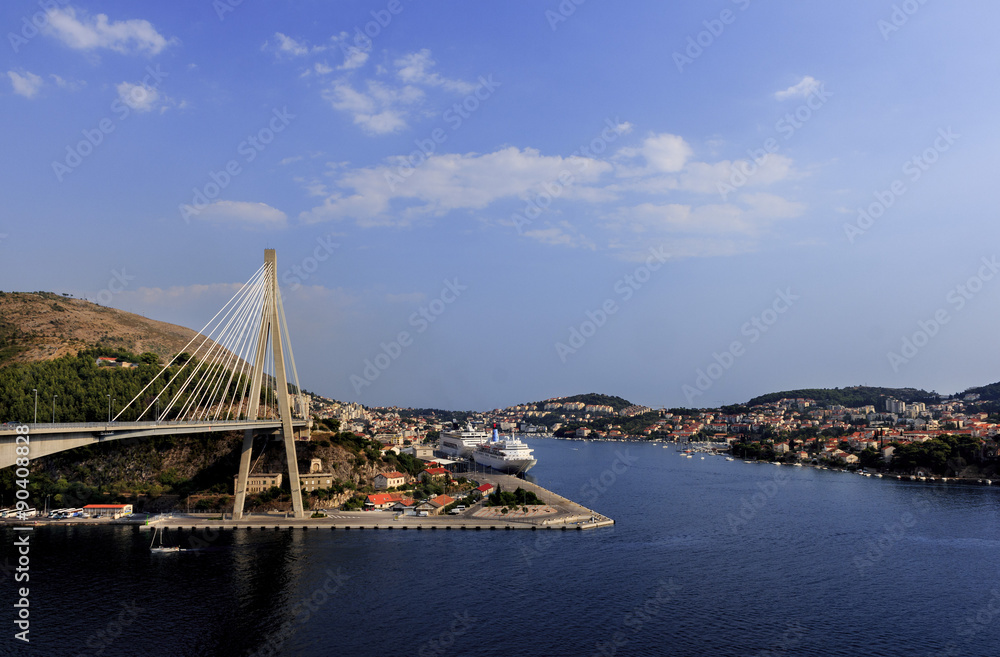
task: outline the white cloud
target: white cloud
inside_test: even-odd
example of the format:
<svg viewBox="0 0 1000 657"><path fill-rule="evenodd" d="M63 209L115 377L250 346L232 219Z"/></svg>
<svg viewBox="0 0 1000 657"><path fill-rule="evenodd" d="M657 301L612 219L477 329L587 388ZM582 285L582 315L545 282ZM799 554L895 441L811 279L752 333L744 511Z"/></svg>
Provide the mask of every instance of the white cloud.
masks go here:
<svg viewBox="0 0 1000 657"><path fill-rule="evenodd" d="M750 238L759 237L778 221L800 217L806 207L773 194L755 193L740 195L738 202L700 205L672 203L665 204L643 203L632 207L622 208L612 215L608 227L620 233L679 233L728 236L738 235Z"/></svg>
<svg viewBox="0 0 1000 657"><path fill-rule="evenodd" d="M681 171L689 158L693 155L693 150L682 137L666 133L648 135L640 147L626 147L619 150L612 159L622 163L619 168L619 175L625 177L640 176L652 173L673 173ZM645 166L637 166L630 162L641 159Z"/></svg>
<svg viewBox="0 0 1000 657"><path fill-rule="evenodd" d="M301 215L306 222L329 220L353 220L364 226L387 225L405 225L422 216L440 216L455 210L480 210L501 199L527 198L544 191L543 184L556 182L565 171L573 175L573 184L561 188L560 199L576 199L595 190L586 188L613 169L609 163L576 156L566 157L541 155L536 149L509 147L492 153L449 154L433 155L417 167L411 167L404 157L389 158L386 163L373 167L348 171L339 176L335 184L341 190L329 196L322 205Z"/></svg>
<svg viewBox="0 0 1000 657"><path fill-rule="evenodd" d="M308 47L292 38L287 36L280 32L276 32L275 37L278 43L276 47L278 53L294 57L307 55L309 51Z"/></svg>
<svg viewBox="0 0 1000 657"><path fill-rule="evenodd" d="M344 48L346 49L344 63L336 67L340 70L350 70L359 68L365 64L369 57L369 53L366 51L354 46Z"/></svg>
<svg viewBox="0 0 1000 657"><path fill-rule="evenodd" d="M34 97L42 87L44 83L41 77L28 71L23 71L19 73L10 69L7 74L12 84L14 93L30 99Z"/></svg>
<svg viewBox="0 0 1000 657"><path fill-rule="evenodd" d="M429 49L423 49L417 52L407 54L395 60L394 64L397 68L397 76L406 84L417 84L432 87L440 87L446 90L462 94L468 94L476 89L477 85L463 81L444 78L439 73L429 71L435 64Z"/></svg>
<svg viewBox="0 0 1000 657"><path fill-rule="evenodd" d="M271 229L285 228L287 221L287 217L285 213L264 203L220 200L210 204L193 216L206 222L217 223L240 224L247 227Z"/></svg>
<svg viewBox="0 0 1000 657"><path fill-rule="evenodd" d="M752 217L774 220L797 218L803 214L806 208L803 204L790 201L782 197L772 194L757 192L757 193L741 195L739 200L748 206L748 211Z"/></svg>
<svg viewBox="0 0 1000 657"><path fill-rule="evenodd" d="M126 82L122 82L116 86L119 98L122 102L138 112L147 112L157 107L160 96L159 91L154 87Z"/></svg>
<svg viewBox="0 0 1000 657"><path fill-rule="evenodd" d="M548 225L543 228L530 229L523 232L524 236L547 245L595 250L596 246L592 241L578 234L575 228L568 222L563 221L553 225Z"/></svg>
<svg viewBox="0 0 1000 657"><path fill-rule="evenodd" d="M453 215L502 226L540 244L596 250L598 243L626 258L636 257L654 239L669 245L674 256L738 254L756 249L765 237L774 235L778 223L802 216L805 205L760 189L798 177L792 158L774 153L753 166L741 185L721 196L719 184L729 184L733 172L749 169L745 160L696 161L694 150L681 136L665 133L648 134L635 145L627 145L603 159L576 156L544 155L532 148L505 147L489 153L442 153L388 157L375 166L351 168L345 163L329 163L329 186L313 180L300 180L312 196L323 196L323 203L299 215L302 222L351 221L362 227L414 225ZM358 92L350 109L356 112L377 110L374 100ZM619 134L627 134L632 126L621 123Z"/></svg>
<svg viewBox="0 0 1000 657"><path fill-rule="evenodd" d="M49 76L58 87L72 91L76 91L85 86L86 86L86 82L82 80L70 81L66 80L60 76L55 74L51 74Z"/></svg>
<svg viewBox="0 0 1000 657"><path fill-rule="evenodd" d="M424 98L424 93L414 86L407 85L401 88L395 88L374 80L367 81L366 91L360 91L344 80L337 80L324 93L324 97L334 109L345 112L351 115L355 124L360 125L365 132L378 135L398 132L407 126L408 111Z"/></svg>
<svg viewBox="0 0 1000 657"><path fill-rule="evenodd" d="M322 94L334 109L350 114L354 122L370 135L392 134L406 129L414 116L432 116L435 111L426 107L427 93L437 90L451 94L466 94L477 90L478 84L445 77L433 70L435 63L428 48L406 54L394 60L391 65L395 73L381 64L374 67L374 77L359 81L357 71L368 61L369 51L349 44L349 34L342 33L330 39L339 44L346 60L336 68L346 73L331 82ZM329 74L333 70L324 63L314 65L304 71L300 77ZM631 128L628 124L622 124L623 131Z"/></svg>
<svg viewBox="0 0 1000 657"><path fill-rule="evenodd" d="M797 83L786 89L777 92L773 95L777 100L782 101L795 98L806 98L820 88L821 83L811 76L805 76Z"/></svg>
<svg viewBox="0 0 1000 657"><path fill-rule="evenodd" d="M176 39L166 39L146 20L136 19L121 21L110 21L107 15L101 14L91 17L81 10L78 18L76 9L72 7L61 9L52 9L47 12L47 23L44 31L73 49L88 50L104 48L124 54L140 53L156 55L169 45L176 43Z"/></svg>

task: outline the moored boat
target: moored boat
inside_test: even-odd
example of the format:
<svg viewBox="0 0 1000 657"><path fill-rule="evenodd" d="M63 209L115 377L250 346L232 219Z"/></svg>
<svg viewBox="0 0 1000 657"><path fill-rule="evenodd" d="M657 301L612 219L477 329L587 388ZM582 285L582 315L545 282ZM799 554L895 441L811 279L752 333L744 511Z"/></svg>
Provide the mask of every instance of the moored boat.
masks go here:
<svg viewBox="0 0 1000 657"><path fill-rule="evenodd" d="M494 428L492 439L477 446L472 453L472 458L477 464L487 466L495 470L508 473L523 473L538 463L533 456L533 451L527 444L512 435L508 438L504 439L499 438L497 430Z"/></svg>

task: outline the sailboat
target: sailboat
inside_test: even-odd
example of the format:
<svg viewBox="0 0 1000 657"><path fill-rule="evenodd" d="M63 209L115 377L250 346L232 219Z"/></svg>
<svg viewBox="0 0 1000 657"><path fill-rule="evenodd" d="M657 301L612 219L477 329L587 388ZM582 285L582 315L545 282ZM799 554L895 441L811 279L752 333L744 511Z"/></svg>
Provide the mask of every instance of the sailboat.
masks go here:
<svg viewBox="0 0 1000 657"><path fill-rule="evenodd" d="M159 529L160 528L154 528L153 540L151 542L150 549L151 553L171 553L180 551L180 546L162 546L162 534L160 537L160 543L154 547Z"/></svg>

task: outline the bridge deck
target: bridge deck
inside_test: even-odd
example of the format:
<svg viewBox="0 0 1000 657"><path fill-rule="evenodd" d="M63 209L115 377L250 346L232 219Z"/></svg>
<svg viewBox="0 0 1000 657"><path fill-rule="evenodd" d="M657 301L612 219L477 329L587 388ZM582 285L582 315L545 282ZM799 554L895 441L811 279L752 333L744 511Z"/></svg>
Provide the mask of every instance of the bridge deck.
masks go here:
<svg viewBox="0 0 1000 657"><path fill-rule="evenodd" d="M141 439L154 436L217 432L252 429L257 430L281 430L281 420L272 420L214 422L200 421L67 423L63 424L28 424L30 441L28 457L32 459L91 444L128 439ZM9 467L16 463L17 432L16 425L6 425L0 429L0 468ZM292 420L293 429L301 429L307 426L308 420L299 418Z"/></svg>

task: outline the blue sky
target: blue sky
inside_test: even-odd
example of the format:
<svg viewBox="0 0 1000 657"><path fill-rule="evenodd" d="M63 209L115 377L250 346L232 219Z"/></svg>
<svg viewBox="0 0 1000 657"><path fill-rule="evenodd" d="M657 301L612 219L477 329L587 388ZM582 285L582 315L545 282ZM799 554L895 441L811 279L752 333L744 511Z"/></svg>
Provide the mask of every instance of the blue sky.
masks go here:
<svg viewBox="0 0 1000 657"><path fill-rule="evenodd" d="M1000 315L996 208L992 170L1000 137L995 115L999 53L992 29L1000 9L984 1L793 3L721 0L674 7L657 2L332 2L98 3L51 0L2 4L1 158L0 289L63 291L197 330L253 274L268 247L277 249L285 303L301 381L307 389L350 402L481 410L578 392L604 392L652 406L714 406L781 389L856 385L915 386L949 393L1000 379L1000 354L991 347Z"/></svg>

